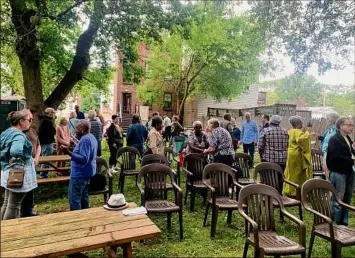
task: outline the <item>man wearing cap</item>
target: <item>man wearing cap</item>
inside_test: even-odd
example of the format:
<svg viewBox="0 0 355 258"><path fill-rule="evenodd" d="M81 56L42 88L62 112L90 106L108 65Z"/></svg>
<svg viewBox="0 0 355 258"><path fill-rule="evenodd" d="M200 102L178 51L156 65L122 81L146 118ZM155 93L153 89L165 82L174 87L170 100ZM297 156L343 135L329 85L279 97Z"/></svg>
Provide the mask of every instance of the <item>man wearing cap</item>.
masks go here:
<svg viewBox="0 0 355 258"><path fill-rule="evenodd" d="M39 129L38 134L39 140L41 147L41 156L48 156L53 154L53 144L55 141L56 130L54 122L55 118L56 112L54 109L49 107L50 108L46 108L44 112L44 116L40 117ZM40 175L41 178L47 178L48 176L48 172L41 172ZM43 163L42 168L48 168L49 166L48 164L44 164Z"/></svg>
<svg viewBox="0 0 355 258"><path fill-rule="evenodd" d="M288 134L286 130L282 129L279 125L281 122L281 117L278 115L272 115L271 120L270 127L264 128L261 134L257 144L261 158L262 162L270 162L279 164L283 170L285 169L287 157L288 141Z"/></svg>

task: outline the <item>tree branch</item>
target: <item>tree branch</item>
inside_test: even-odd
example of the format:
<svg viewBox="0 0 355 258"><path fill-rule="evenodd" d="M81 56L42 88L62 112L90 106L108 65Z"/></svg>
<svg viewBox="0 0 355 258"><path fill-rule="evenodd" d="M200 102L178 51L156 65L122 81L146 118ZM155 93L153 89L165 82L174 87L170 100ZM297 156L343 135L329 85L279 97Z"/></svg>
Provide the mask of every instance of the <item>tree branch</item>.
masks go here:
<svg viewBox="0 0 355 258"><path fill-rule="evenodd" d="M207 62L204 62L194 75L192 76L190 80L187 80L187 83L190 84L194 81L192 80L196 80L195 79L207 65Z"/></svg>
<svg viewBox="0 0 355 258"><path fill-rule="evenodd" d="M94 10L92 15L90 19L90 23L88 29L81 34L78 40L75 56L73 58L72 64L69 70L54 90L45 101L46 106L52 107L56 109L66 97L74 87L78 81L82 80L84 72L88 69L90 62L90 54L89 52L98 31L101 26L104 14L104 10L105 6L102 0L95 0L94 5Z"/></svg>
<svg viewBox="0 0 355 258"><path fill-rule="evenodd" d="M43 17L46 17L52 20L56 20L59 21L63 19L63 15L64 16L68 13L73 9L79 6L83 3L89 1L87 0L77 0L75 4L69 7L60 13L56 15L51 15L47 13L48 14L43 15Z"/></svg>

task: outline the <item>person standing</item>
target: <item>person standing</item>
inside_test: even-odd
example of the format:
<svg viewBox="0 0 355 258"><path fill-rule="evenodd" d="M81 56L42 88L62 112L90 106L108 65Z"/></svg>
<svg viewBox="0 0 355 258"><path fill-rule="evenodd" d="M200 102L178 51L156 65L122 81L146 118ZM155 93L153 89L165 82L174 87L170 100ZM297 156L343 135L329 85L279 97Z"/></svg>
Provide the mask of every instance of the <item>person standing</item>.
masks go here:
<svg viewBox="0 0 355 258"><path fill-rule="evenodd" d="M329 178L329 171L327 167L326 162L327 151L330 139L331 138L336 134L337 130L335 124L339 116L337 113L331 113L327 115L327 121L329 125L329 129L322 135L324 136L318 136L318 139L321 140L321 150L323 153L323 168L327 181Z"/></svg>
<svg viewBox="0 0 355 258"><path fill-rule="evenodd" d="M105 121L104 117L101 112L99 108L95 109L95 111L97 116L97 120L98 119L102 126L102 131L105 125Z"/></svg>
<svg viewBox="0 0 355 258"><path fill-rule="evenodd" d="M185 131L184 130L180 123L177 121L179 120L178 116L173 116L172 121L171 129L172 133L171 132L172 137L179 136L181 132Z"/></svg>
<svg viewBox="0 0 355 258"><path fill-rule="evenodd" d="M79 121L80 120L76 118L76 112L74 111L69 113L71 114L70 115L68 125L72 135L75 137L76 126Z"/></svg>
<svg viewBox="0 0 355 258"><path fill-rule="evenodd" d="M163 121L161 117L160 116L156 116L152 118L152 128L149 132L148 139L148 145L147 143L148 150L147 154L148 153L163 155L164 155L164 151L165 147L163 138L161 134L161 132L163 128Z"/></svg>
<svg viewBox="0 0 355 258"><path fill-rule="evenodd" d="M53 145L55 141L56 130L54 122L56 115L56 111L52 108L46 108L44 113L46 114L40 118L39 127L39 139L41 146L41 156L48 156L53 154L54 148L53 150ZM48 172L41 172L40 175L41 178L48 178ZM49 168L49 164L42 164L41 167L44 168Z"/></svg>
<svg viewBox="0 0 355 258"><path fill-rule="evenodd" d="M263 114L262 116L261 123L262 121L262 126L260 127L259 134L266 128L268 128L270 126L269 122L270 118L269 115L265 114Z"/></svg>
<svg viewBox="0 0 355 258"><path fill-rule="evenodd" d="M109 164L110 170L109 170L111 174L115 172L115 167L117 163L116 155L119 148L123 147L123 135L122 130L119 125L119 119L118 115L112 115L112 122L108 128L106 134L108 138L108 144L110 152Z"/></svg>
<svg viewBox="0 0 355 258"><path fill-rule="evenodd" d="M132 119L132 124L128 127L126 139L127 139L127 146L136 147L139 151L141 156L143 155L144 151L144 144L148 136L148 132L146 128L140 123L140 118L138 115L134 115Z"/></svg>
<svg viewBox="0 0 355 258"><path fill-rule="evenodd" d="M286 179L299 185L300 186L307 180L312 178L313 174L312 164L311 157L311 147L310 136L314 133L311 133L311 124L307 125L307 128L304 128L302 122L301 117L297 116L290 116L289 121L292 127L289 131L288 152L286 166L284 173L285 179ZM283 194L292 197L296 197L296 189L288 184L284 184L283 189Z"/></svg>
<svg viewBox="0 0 355 258"><path fill-rule="evenodd" d="M232 139L230 133L226 130L220 126L219 120L215 118L208 120L208 125L205 132L209 135L208 139L209 147L202 152L206 154L212 153L214 156L214 162L218 163L222 163L232 167L234 162L234 158L235 152L232 143Z"/></svg>
<svg viewBox="0 0 355 258"><path fill-rule="evenodd" d="M245 114L245 119L242 124L241 137L241 141L243 144L243 149L244 153L249 153L252 158L253 161L254 159L255 145L257 144L258 136L258 127L255 121L251 119L251 115L248 111ZM249 164L250 167L253 164Z"/></svg>
<svg viewBox="0 0 355 258"><path fill-rule="evenodd" d="M102 153L101 143L102 139L102 135L103 131L102 130L102 126L100 122L96 120L96 113L94 110L90 110L88 113L88 118L91 125L90 133L95 137L98 143L97 154L98 157L100 157Z"/></svg>
<svg viewBox="0 0 355 258"><path fill-rule="evenodd" d="M232 143L235 150L238 148L238 143L235 137L233 130L233 124L231 115L228 113L227 112L224 116L224 119L222 123L222 127L230 133L232 139Z"/></svg>
<svg viewBox="0 0 355 258"><path fill-rule="evenodd" d="M64 117L62 117L59 121L59 123L56 129L56 139L57 153L58 155L62 155L66 153L66 151L64 151L70 147L71 135L71 133L68 126L68 120ZM65 166L65 162L58 162L57 166L59 167L63 167Z"/></svg>
<svg viewBox="0 0 355 258"><path fill-rule="evenodd" d="M69 186L68 190L69 202L70 210L74 210L85 209L89 208L89 200L88 189L90 178L95 175L96 171L96 164L97 150L98 146L96 138L90 133L90 129L91 125L89 121L85 120L80 120L77 125L76 130L76 134L80 142L76 146L72 153L69 149L67 150L71 158L71 169Z"/></svg>
<svg viewBox="0 0 355 258"><path fill-rule="evenodd" d="M265 128L261 133L257 146L258 147L262 162L269 162L278 164L284 170L286 166L288 145L288 135L287 131L283 129L279 126L281 122L281 116L277 115L273 115L271 118L271 122L270 127Z"/></svg>
<svg viewBox="0 0 355 258"><path fill-rule="evenodd" d="M155 116L159 116L159 112L154 112L152 115L152 116L147 123L147 128L148 132L153 128L152 124L152 120Z"/></svg>
<svg viewBox="0 0 355 258"><path fill-rule="evenodd" d="M335 189L340 200L349 205L351 203L355 185L355 145L350 137L353 131L353 122L350 118L340 117L336 122L337 133L330 139L327 151L327 156L326 160L327 166L330 172L329 178ZM348 210L344 208L332 197L332 208L334 215L335 222L340 225L348 226Z"/></svg>
<svg viewBox="0 0 355 258"><path fill-rule="evenodd" d="M27 192L21 204L21 217L27 217L40 215L38 213L33 211L34 205L35 207L34 196L34 190L30 190L32 191ZM41 152L41 148L37 133L35 129L31 126L31 127L26 133L27 138L29 139L32 145L32 154L34 165L37 166ZM28 113L32 118L32 115L30 111L26 109Z"/></svg>
<svg viewBox="0 0 355 258"><path fill-rule="evenodd" d="M5 220L17 218L20 216L20 211L21 205L26 194L37 187L35 164L32 156L33 154L33 148L31 142L24 133L30 129L33 119L32 114L27 110L10 112L8 116L8 120L12 126L0 134L0 157L2 170L1 173L1 186L6 189L3 204L1 210L1 220ZM10 175L11 168L23 168L24 172L23 185L19 188L9 187L7 182Z"/></svg>
<svg viewBox="0 0 355 258"><path fill-rule="evenodd" d="M165 137L165 141L168 142L170 141L171 135L171 119L167 116L165 116L163 122L163 130Z"/></svg>
<svg viewBox="0 0 355 258"><path fill-rule="evenodd" d="M80 109L79 105L75 105L76 118L79 119L85 119L85 117L84 113L80 111Z"/></svg>

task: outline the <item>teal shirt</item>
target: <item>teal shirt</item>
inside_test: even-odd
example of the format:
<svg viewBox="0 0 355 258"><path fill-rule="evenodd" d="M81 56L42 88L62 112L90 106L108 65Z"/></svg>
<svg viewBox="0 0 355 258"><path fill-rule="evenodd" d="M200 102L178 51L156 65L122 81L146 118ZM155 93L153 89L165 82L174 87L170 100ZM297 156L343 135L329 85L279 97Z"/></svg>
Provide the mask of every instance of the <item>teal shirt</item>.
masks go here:
<svg viewBox="0 0 355 258"><path fill-rule="evenodd" d="M334 136L336 134L337 130L335 127L332 127L325 133L323 143L322 141L321 149L323 153L326 153L327 151L330 138Z"/></svg>
<svg viewBox="0 0 355 258"><path fill-rule="evenodd" d="M16 163L14 167L24 166L25 173L24 180L22 188L14 189L10 189L11 191L16 192L27 192L37 187L36 174L35 168L32 156L32 145L30 141L24 133L17 129L11 127L2 133L0 137L0 157L2 170L1 173L1 186L7 189L7 182L9 174L10 169L9 160L12 158L20 158L25 161L25 166L20 162Z"/></svg>

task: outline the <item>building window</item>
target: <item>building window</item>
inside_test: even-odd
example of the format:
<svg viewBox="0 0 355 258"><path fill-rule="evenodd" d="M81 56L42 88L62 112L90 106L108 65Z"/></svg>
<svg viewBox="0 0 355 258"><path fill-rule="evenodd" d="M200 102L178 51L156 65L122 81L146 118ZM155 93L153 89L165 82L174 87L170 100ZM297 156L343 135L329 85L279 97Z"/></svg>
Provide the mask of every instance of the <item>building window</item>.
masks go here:
<svg viewBox="0 0 355 258"><path fill-rule="evenodd" d="M164 99L163 110L166 111L171 111L172 109L172 94L170 93L164 93Z"/></svg>

